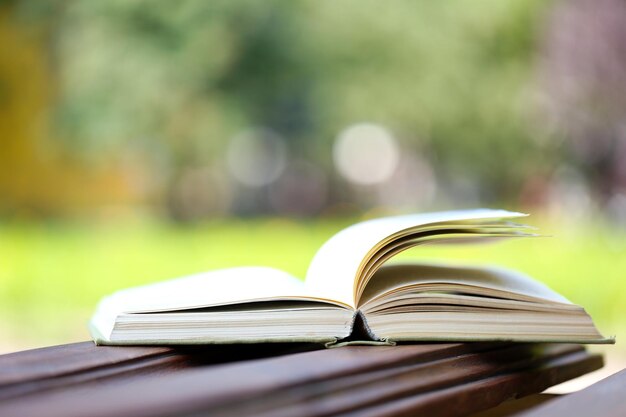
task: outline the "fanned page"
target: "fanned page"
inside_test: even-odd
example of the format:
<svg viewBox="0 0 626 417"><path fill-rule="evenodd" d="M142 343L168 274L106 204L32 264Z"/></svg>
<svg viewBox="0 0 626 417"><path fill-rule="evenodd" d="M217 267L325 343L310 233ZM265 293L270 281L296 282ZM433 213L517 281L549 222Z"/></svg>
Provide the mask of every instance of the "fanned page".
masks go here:
<svg viewBox="0 0 626 417"><path fill-rule="evenodd" d="M433 291L433 287L438 292L472 293L473 295L492 296L498 298L515 299L525 301L574 306L571 302L545 285L518 271L500 267L491 266L487 267L483 266L479 267L464 265L428 263L404 263L389 263L381 267L369 282L360 300L359 307L367 306L371 300L390 297L399 292Z"/></svg>
<svg viewBox="0 0 626 417"><path fill-rule="evenodd" d="M357 308L359 281L363 281L362 275L371 276L380 265L392 256L405 249L436 238L440 240L458 238L474 238L486 235L491 236L514 236L498 221L506 219L526 216L526 214L501 210L481 209L427 213L381 218L358 223L337 233L318 250L308 269L305 282L307 293L317 297L333 299ZM454 233L464 228L468 228L467 233ZM493 233L487 233L485 227L493 227ZM500 233L498 227L505 231Z"/></svg>

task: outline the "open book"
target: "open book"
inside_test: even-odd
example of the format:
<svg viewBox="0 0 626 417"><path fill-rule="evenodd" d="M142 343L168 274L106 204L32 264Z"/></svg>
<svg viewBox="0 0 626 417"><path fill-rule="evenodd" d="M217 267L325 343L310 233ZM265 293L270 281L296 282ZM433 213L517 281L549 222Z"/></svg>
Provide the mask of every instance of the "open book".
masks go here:
<svg viewBox="0 0 626 417"><path fill-rule="evenodd" d="M388 217L358 223L339 232L321 247L312 260L304 282L282 271L264 267L241 267L214 271L120 291L102 300L90 324L91 333L97 344L193 344L281 342L315 342L336 345L352 343L391 344L400 341L536 341L591 343L613 343L597 331L590 317L584 310L542 284L518 272L496 267L463 267L440 264L388 263L389 259L400 252L418 245L443 242L485 241L489 239L531 236L529 227L509 221L524 214L500 210L478 209Z"/></svg>

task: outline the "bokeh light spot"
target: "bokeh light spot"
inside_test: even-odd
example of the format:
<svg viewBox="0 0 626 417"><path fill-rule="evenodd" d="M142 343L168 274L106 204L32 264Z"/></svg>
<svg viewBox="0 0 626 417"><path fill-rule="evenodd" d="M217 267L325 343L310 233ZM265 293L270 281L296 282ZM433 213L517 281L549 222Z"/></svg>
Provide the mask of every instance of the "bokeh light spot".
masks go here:
<svg viewBox="0 0 626 417"><path fill-rule="evenodd" d="M270 184L279 178L285 168L287 157L287 151L284 139L271 129L257 128L245 131L233 137L228 147L227 158L227 163L229 171L235 179L245 185L252 187L258 187Z"/></svg>
<svg viewBox="0 0 626 417"><path fill-rule="evenodd" d="M389 179L397 167L399 159L399 152L397 142L391 133L385 128L379 125L370 123L360 123L349 126L338 135L333 148L333 156L335 165L343 177L352 182L366 185L380 183Z"/></svg>

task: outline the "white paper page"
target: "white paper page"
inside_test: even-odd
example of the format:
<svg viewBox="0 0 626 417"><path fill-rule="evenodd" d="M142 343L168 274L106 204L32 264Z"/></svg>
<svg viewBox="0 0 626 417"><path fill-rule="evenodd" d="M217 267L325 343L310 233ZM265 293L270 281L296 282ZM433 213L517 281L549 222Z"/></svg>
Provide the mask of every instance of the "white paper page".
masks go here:
<svg viewBox="0 0 626 417"><path fill-rule="evenodd" d="M393 263L382 266L374 275L370 281L361 301L367 304L368 299L381 294L415 284L438 284L443 283L469 285L513 293L565 304L572 304L571 302L545 285L518 271L496 266L481 267L428 263Z"/></svg>
<svg viewBox="0 0 626 417"><path fill-rule="evenodd" d="M287 273L279 270L265 267L238 267L207 272L138 287L127 289L117 292L101 301L99 309L110 311L130 313L157 311L168 311L230 304L245 301L251 301L277 297L302 297L306 296L303 282Z"/></svg>
<svg viewBox="0 0 626 417"><path fill-rule="evenodd" d="M354 308L354 286L358 269L362 261L371 249L384 239L403 230L414 227L427 225L432 223L511 218L525 216L526 214L502 210L482 209L450 211L397 216L375 219L355 224L339 232L330 239L318 250L311 263L307 272L305 283L309 293L321 297L332 298L350 305Z"/></svg>

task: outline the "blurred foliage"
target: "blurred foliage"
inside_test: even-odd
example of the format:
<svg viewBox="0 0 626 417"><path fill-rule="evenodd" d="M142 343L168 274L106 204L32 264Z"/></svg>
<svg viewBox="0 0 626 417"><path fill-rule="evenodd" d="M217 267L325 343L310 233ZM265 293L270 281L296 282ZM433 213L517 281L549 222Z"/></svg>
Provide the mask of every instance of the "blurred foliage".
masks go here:
<svg viewBox="0 0 626 417"><path fill-rule="evenodd" d="M464 2L393 1L383 7L373 0L326 2L191 0L176 2L142 0L95 2L76 0L57 2L26 0L0 4L0 133L5 149L0 170L0 208L11 213L24 209L59 215L83 206L107 204L141 204L168 211L172 218L191 219L231 213L240 214L287 213L286 208L267 201L266 194L274 192L296 202L303 196L283 190L307 187L307 176L315 172L324 191L322 210L344 205L362 209L385 205L384 188L418 194L426 170L435 197L395 208L403 211L435 206L490 204L494 202L527 205L585 206L590 201L626 223L626 169L619 162L626 157L626 138L622 120L626 55L620 52L626 36L626 8L620 0L545 2L531 0ZM418 158L403 180L362 188L341 178L332 165L331 148L340 130L359 122L372 122L390 129L405 154ZM291 163L308 167L288 185L272 184L254 189L228 177L224 159L233 138L250 129L266 129L286 141ZM580 26L590 33L579 43ZM301 214L318 214L317 210L301 210Z"/></svg>
<svg viewBox="0 0 626 417"><path fill-rule="evenodd" d="M297 144L314 150L327 148L339 129L353 121L372 120L389 125L411 142L429 141L437 158L439 172L470 172L484 182L486 191L501 183L514 193L524 168L507 162L539 153L528 144L528 132L519 109L524 106L534 34L532 27L540 7L530 2L482 2L477 5L466 3L401 2L383 10L374 3L348 2L211 2L196 1L172 11L168 3L108 2L98 7L82 2L74 17L64 25L68 38L63 63L68 66L66 110L80 126L76 137L125 140L132 136L163 137L171 148L188 141L184 149L192 150L179 158L215 158L215 153L242 124L270 126L294 141L301 135L309 144ZM84 71L84 66L96 60L103 63L93 63L93 71ZM71 23L92 22L73 29ZM88 114L74 114L75 107ZM96 36L103 41L95 43L91 36Z"/></svg>
<svg viewBox="0 0 626 417"><path fill-rule="evenodd" d="M36 28L40 35L30 37L29 48L37 61L26 65L33 74L21 71L10 50L5 51L6 65L20 75L1 81L11 86L11 101L27 83L36 95L27 105L29 120L16 119L20 126L52 126L43 145L40 131L17 135L8 130L1 134L10 141L74 156L83 172L114 177L115 187L104 181L84 186L63 178L46 180L55 186L88 187L90 200L102 195L114 202L129 197L162 205L172 196L185 167L220 166L229 138L252 125L270 128L287 139L291 154L331 171L330 147L339 130L352 123L369 120L390 127L407 151L424 155L441 185L439 201L455 201L469 182L476 202L516 201L528 173L549 173L560 153L536 138L546 133L532 125L533 57L547 3L538 1L430 2L393 2L383 7L376 2L198 1L123 1L93 2L76 0L61 2L22 1L5 8L3 26L16 34ZM331 174L331 204L345 202L339 178ZM35 157L10 158L27 169L39 163ZM71 207L76 196L55 199ZM32 85L32 77L47 85L43 89ZM64 159L56 161L59 171L65 168ZM26 188L36 189L32 179Z"/></svg>
<svg viewBox="0 0 626 417"><path fill-rule="evenodd" d="M0 3L0 210L0 214L5 211L22 213L28 216L50 216L69 211L76 205L89 205L95 200L101 203L116 195L128 199L129 194L122 192L121 177L111 169L91 169L69 150L56 144L49 135L53 121L49 117L55 93L55 78L42 38L48 33L44 26L21 25Z"/></svg>

